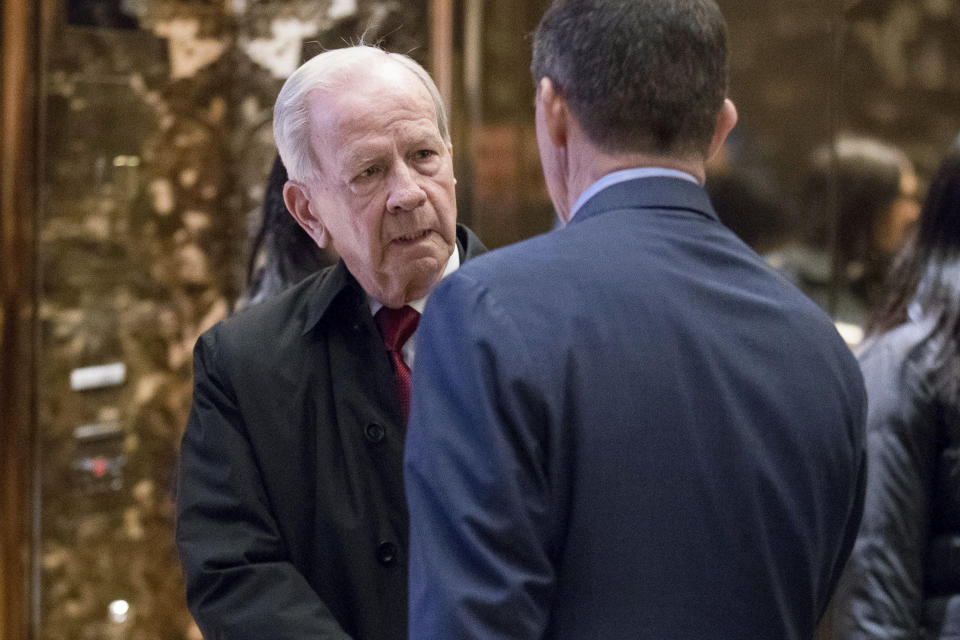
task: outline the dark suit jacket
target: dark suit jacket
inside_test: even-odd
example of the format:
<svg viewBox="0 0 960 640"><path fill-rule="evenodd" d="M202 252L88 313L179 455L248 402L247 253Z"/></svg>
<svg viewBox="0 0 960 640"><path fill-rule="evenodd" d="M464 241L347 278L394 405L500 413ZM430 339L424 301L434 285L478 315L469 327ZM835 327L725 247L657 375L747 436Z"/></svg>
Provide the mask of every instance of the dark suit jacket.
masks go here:
<svg viewBox="0 0 960 640"><path fill-rule="evenodd" d="M181 449L177 509L177 541L186 580L188 605L207 640L341 638L396 640L405 637L407 605L407 517L402 488L401 468L404 431L391 365L361 289L342 263L312 276L276 298L242 311L203 334L195 349L193 405ZM484 250L474 235L458 226L458 246L462 261Z"/></svg>
<svg viewBox="0 0 960 640"><path fill-rule="evenodd" d="M589 200L567 227L483 256L444 281L431 297L420 325L404 476L411 518L410 637L418 640L491 638L630 639L798 639L811 637L850 550L861 514L863 493L865 396L858 366L828 317L719 223L702 189L689 181L653 177L610 186Z"/></svg>

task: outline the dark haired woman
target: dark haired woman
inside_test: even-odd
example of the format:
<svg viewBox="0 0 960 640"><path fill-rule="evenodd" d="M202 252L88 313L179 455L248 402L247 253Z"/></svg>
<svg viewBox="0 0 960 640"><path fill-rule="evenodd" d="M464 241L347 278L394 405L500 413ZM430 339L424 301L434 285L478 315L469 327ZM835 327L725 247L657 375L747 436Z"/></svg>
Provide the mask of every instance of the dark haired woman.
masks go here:
<svg viewBox="0 0 960 640"><path fill-rule="evenodd" d="M277 155L269 176L264 198L261 225L254 240L247 276L247 284L236 304L237 309L258 303L271 297L316 271L337 262L336 253L331 249L321 249L297 223L284 204L282 192L288 177L284 165Z"/></svg>
<svg viewBox="0 0 960 640"><path fill-rule="evenodd" d="M856 344L862 337L866 318L877 301L878 290L888 272L891 257L902 247L911 226L920 212L916 197L917 180L912 163L900 149L874 138L844 135L831 144L820 147L812 154L804 185L802 200L808 208L804 246L769 256L770 263L780 269L817 303L833 315L841 332L850 344Z"/></svg>
<svg viewBox="0 0 960 640"><path fill-rule="evenodd" d="M954 148L934 178L916 230L897 260L888 282L886 299L873 315L859 357L868 392L868 476L865 509L860 532L835 601L835 633L840 639L960 638L960 148Z"/></svg>

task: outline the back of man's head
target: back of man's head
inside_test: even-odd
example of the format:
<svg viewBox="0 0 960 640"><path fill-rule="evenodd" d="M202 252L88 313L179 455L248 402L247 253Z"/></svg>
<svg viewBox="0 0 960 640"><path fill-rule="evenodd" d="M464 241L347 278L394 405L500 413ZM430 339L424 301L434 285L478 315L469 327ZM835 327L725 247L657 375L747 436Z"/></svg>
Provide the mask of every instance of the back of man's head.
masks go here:
<svg viewBox="0 0 960 640"><path fill-rule="evenodd" d="M548 76L559 93L563 95L588 138L607 153L640 153L652 155L702 159L706 154L726 92L727 74L726 29L724 20L714 0L556 0L543 17L534 35L531 71L535 83Z"/></svg>

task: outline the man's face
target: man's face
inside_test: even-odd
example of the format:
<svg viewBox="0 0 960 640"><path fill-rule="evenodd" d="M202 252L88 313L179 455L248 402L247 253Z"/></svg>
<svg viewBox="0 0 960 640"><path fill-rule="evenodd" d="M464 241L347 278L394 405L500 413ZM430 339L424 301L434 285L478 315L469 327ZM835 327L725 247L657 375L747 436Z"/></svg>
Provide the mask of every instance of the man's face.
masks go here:
<svg viewBox="0 0 960 640"><path fill-rule="evenodd" d="M878 218L874 233L875 247L885 254L889 255L894 253L902 247L921 212L921 207L917 198L918 180L912 165L902 167L899 186L900 190L897 198L888 210Z"/></svg>
<svg viewBox="0 0 960 640"><path fill-rule="evenodd" d="M431 95L413 73L395 62L388 62L373 69L357 70L337 89L315 91L308 97L311 121L311 146L317 175L308 185L310 214L320 222L318 231L307 230L321 246L331 243L365 291L390 308L423 297L440 278L455 246L456 205L451 150L442 140Z"/></svg>

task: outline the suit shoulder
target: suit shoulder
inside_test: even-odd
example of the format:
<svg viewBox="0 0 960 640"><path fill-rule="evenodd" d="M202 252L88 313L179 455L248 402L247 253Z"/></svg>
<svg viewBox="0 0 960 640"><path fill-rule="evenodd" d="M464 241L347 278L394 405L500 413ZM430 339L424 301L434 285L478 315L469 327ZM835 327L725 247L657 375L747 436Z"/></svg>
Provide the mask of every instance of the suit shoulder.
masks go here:
<svg viewBox="0 0 960 640"><path fill-rule="evenodd" d="M462 264L458 272L463 271L462 277L490 283L506 284L515 280L537 263L556 254L551 247L557 242L549 233L540 235L506 246L487 251Z"/></svg>

